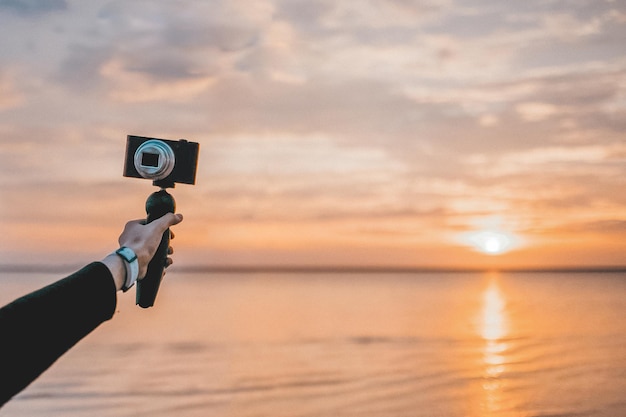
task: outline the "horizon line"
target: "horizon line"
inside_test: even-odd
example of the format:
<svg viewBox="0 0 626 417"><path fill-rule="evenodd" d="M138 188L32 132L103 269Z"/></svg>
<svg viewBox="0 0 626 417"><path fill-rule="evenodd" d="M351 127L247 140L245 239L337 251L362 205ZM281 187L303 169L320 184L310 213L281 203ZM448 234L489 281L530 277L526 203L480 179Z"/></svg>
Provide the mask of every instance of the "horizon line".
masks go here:
<svg viewBox="0 0 626 417"><path fill-rule="evenodd" d="M571 266L557 265L537 267L464 267L428 266L357 265L213 265L191 265L187 266L173 266L169 271L184 273L309 273L366 273L370 274L377 273L473 273L496 272L534 273L613 273L626 272L626 265L591 265ZM0 264L0 273L70 273L83 267L83 264Z"/></svg>

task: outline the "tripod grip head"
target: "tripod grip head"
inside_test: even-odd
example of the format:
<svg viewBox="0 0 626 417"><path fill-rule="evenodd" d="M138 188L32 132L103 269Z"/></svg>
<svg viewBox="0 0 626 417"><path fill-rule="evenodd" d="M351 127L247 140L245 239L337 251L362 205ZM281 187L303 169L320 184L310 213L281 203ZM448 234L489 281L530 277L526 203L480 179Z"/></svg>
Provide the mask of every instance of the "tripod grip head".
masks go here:
<svg viewBox="0 0 626 417"><path fill-rule="evenodd" d="M137 282L136 299L136 303L143 308L153 307L162 278L164 269L167 261L167 255L170 238L170 231L168 228L164 233L155 255L149 263L145 277ZM170 212L175 213L175 202L173 198L164 188L149 196L146 202L147 224Z"/></svg>

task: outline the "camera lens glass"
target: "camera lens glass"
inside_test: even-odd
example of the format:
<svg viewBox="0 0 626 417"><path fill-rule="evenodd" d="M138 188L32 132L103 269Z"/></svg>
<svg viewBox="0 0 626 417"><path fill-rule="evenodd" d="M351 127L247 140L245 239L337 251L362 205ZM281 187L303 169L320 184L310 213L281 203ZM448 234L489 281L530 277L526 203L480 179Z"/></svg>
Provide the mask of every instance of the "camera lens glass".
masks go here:
<svg viewBox="0 0 626 417"><path fill-rule="evenodd" d="M141 165L151 167L158 167L159 161L159 155L154 153L143 152L142 158Z"/></svg>
<svg viewBox="0 0 626 417"><path fill-rule="evenodd" d="M165 178L170 175L175 165L175 154L171 147L166 143L159 140L151 139L141 144L137 149L134 156L134 164L137 171L144 178L155 180L160 180Z"/></svg>

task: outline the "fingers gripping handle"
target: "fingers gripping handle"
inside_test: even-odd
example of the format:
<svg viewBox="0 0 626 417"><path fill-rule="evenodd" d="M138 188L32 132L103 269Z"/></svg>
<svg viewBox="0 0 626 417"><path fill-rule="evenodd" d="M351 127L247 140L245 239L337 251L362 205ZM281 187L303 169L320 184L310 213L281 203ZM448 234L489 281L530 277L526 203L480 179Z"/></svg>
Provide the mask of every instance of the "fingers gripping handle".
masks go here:
<svg viewBox="0 0 626 417"><path fill-rule="evenodd" d="M143 308L153 307L166 265L170 238L170 231L168 228L163 235L159 246L154 256L148 265L146 276L137 282L136 303ZM169 212L175 213L175 202L172 196L163 189L149 196L146 202L147 222L149 223L161 217Z"/></svg>

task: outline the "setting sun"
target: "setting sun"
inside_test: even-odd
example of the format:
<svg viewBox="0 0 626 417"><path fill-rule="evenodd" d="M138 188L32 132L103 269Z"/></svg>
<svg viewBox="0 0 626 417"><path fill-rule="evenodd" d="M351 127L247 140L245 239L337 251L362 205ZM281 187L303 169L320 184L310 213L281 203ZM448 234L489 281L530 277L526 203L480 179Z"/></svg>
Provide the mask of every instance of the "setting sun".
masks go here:
<svg viewBox="0 0 626 417"><path fill-rule="evenodd" d="M482 231L473 232L466 235L462 240L476 249L476 250L489 255L498 255L507 252L513 248L515 239L513 235L502 231L486 230L480 230Z"/></svg>

